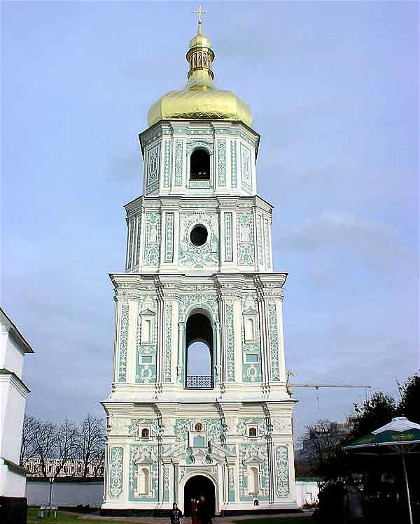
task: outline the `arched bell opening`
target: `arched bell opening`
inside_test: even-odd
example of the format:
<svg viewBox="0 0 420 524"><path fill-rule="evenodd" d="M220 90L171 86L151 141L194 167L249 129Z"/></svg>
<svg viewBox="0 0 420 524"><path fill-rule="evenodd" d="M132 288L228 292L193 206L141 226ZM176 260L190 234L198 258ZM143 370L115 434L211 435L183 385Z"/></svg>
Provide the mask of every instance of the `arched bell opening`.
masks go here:
<svg viewBox="0 0 420 524"><path fill-rule="evenodd" d="M194 180L203 181L210 180L210 155L207 150L203 149L197 149L192 152L190 159L190 180Z"/></svg>
<svg viewBox="0 0 420 524"><path fill-rule="evenodd" d="M200 312L195 312L189 316L186 325L186 387L193 389L211 389L214 387L213 366L213 329L211 321L208 316Z"/></svg>
<svg viewBox="0 0 420 524"><path fill-rule="evenodd" d="M196 475L187 480L184 487L184 514L187 516L191 516L191 510L192 500L198 501L198 519L202 521L207 521L216 514L216 502L215 485L209 478L203 475Z"/></svg>

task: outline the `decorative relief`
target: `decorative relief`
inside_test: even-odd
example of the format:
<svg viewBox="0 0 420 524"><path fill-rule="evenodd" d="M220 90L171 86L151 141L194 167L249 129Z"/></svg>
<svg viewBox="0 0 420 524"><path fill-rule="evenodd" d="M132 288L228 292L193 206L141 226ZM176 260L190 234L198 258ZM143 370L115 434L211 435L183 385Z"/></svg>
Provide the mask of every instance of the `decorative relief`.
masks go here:
<svg viewBox="0 0 420 524"><path fill-rule="evenodd" d="M192 431L193 426L197 423L198 419L176 419L174 430L176 441L185 443L187 445L189 433ZM223 430L222 424L220 419L216 418L212 419L205 419L205 426L204 430L207 436L207 440L213 443L220 443L220 435L222 434ZM201 423L204 424L204 421Z"/></svg>
<svg viewBox="0 0 420 524"><path fill-rule="evenodd" d="M191 141L187 141L186 149L188 157L195 149L200 148L204 149L211 155L212 155L214 150L213 141L211 140L195 140Z"/></svg>
<svg viewBox="0 0 420 524"><path fill-rule="evenodd" d="M170 186L171 161L171 143L169 140L165 140L164 144L164 188L169 188Z"/></svg>
<svg viewBox="0 0 420 524"><path fill-rule="evenodd" d="M232 241L233 243L232 234L232 220L233 220L231 211L224 214L224 226L225 232L224 230L225 242L225 262L233 262L233 256Z"/></svg>
<svg viewBox="0 0 420 524"><path fill-rule="evenodd" d="M132 258L133 248L134 226L134 218L131 218L128 222L128 229L127 250L128 248L127 255L127 259L126 268L127 270L132 269Z"/></svg>
<svg viewBox="0 0 420 524"><path fill-rule="evenodd" d="M112 447L110 451L109 479L109 493L111 497L118 497L122 493L123 485L123 447Z"/></svg>
<svg viewBox="0 0 420 524"><path fill-rule="evenodd" d="M256 382L257 383L262 383L262 378L261 363L259 362L251 363L247 362L244 363L242 368L243 374L243 382L252 383Z"/></svg>
<svg viewBox="0 0 420 524"><path fill-rule="evenodd" d="M264 238L265 250L265 254L267 269L271 269L271 252L270 247L269 236L270 226L269 221L266 217L264 220Z"/></svg>
<svg viewBox="0 0 420 524"><path fill-rule="evenodd" d="M221 187L226 186L226 140L217 140L217 156L218 182L218 186Z"/></svg>
<svg viewBox="0 0 420 524"><path fill-rule="evenodd" d="M174 250L174 213L166 213L165 218L166 222L165 227L165 254L164 261L168 263L173 262Z"/></svg>
<svg viewBox="0 0 420 524"><path fill-rule="evenodd" d="M225 326L226 340L226 355L227 359L226 366L226 382L235 382L235 361L234 338L234 321L233 304L226 304L225 309L226 322Z"/></svg>
<svg viewBox="0 0 420 524"><path fill-rule="evenodd" d="M141 220L140 215L138 215L136 221L137 219L137 230L136 234L137 236L135 240L136 244L135 253L135 267L138 267L139 261L140 250L141 236Z"/></svg>
<svg viewBox="0 0 420 524"><path fill-rule="evenodd" d="M140 351L137 351L136 375L135 379L136 383L141 383L148 384L155 383L156 379L156 345L145 347L140 347ZM146 352L150 353L149 355L145 354Z"/></svg>
<svg viewBox="0 0 420 524"><path fill-rule="evenodd" d="M278 433L291 432L291 423L289 419L287 418L273 418L272 420L273 428L274 432Z"/></svg>
<svg viewBox="0 0 420 524"><path fill-rule="evenodd" d="M217 217L216 213L209 212L201 213L185 212L180 215L181 227L181 234L179 250L179 263L184 266L192 267L197 269L210 265L217 265L219 258L219 244L217 235L218 227ZM190 240L190 230L197 224L201 224L207 229L208 233L207 241L203 245L199 246L193 245Z"/></svg>
<svg viewBox="0 0 420 524"><path fill-rule="evenodd" d="M147 266L155 266L159 264L160 254L160 236L161 220L159 212L150 212L146 214L146 239L144 249L144 264Z"/></svg>
<svg viewBox="0 0 420 524"><path fill-rule="evenodd" d="M160 155L160 144L156 145L156 146L149 150L147 158L147 166L146 189L145 193L149 193L157 189L159 184Z"/></svg>
<svg viewBox="0 0 420 524"><path fill-rule="evenodd" d="M143 426L149 426L151 429L151 436L155 436L159 433L158 423L156 419L146 418L140 419L130 419L128 430L128 435L137 439L141 439L141 435L140 428ZM137 449L145 450L145 449L149 450L150 446L142 447Z"/></svg>
<svg viewBox="0 0 420 524"><path fill-rule="evenodd" d="M252 191L252 176L251 155L251 151L241 143L241 161L242 185L242 189L249 192Z"/></svg>
<svg viewBox="0 0 420 524"><path fill-rule="evenodd" d="M237 186L237 145L235 140L231 140L231 183L233 188L236 188Z"/></svg>
<svg viewBox="0 0 420 524"><path fill-rule="evenodd" d="M267 430L266 420L262 418L252 417L254 418L242 418L237 422L236 426L236 430L237 434L243 436L247 436L247 426L252 425L259 426L261 434L265 434Z"/></svg>
<svg viewBox="0 0 420 524"><path fill-rule="evenodd" d="M278 348L279 342L276 309L276 304L269 304L269 315L270 337L270 344L271 366L271 377L273 381L280 381L279 364L279 359Z"/></svg>
<svg viewBox="0 0 420 524"><path fill-rule="evenodd" d="M110 429L111 433L114 435L124 435L128 434L128 430L130 422L129 419L122 418L118 418L110 417L109 421Z"/></svg>
<svg viewBox="0 0 420 524"><path fill-rule="evenodd" d="M288 448L285 446L277 446L275 455L276 459L276 497L283 497L289 495L290 491L289 478L288 453Z"/></svg>
<svg viewBox="0 0 420 524"><path fill-rule="evenodd" d="M164 382L171 382L171 361L172 339L172 303L170 302L165 305L165 324L166 328L165 335L165 357L164 378Z"/></svg>
<svg viewBox="0 0 420 524"><path fill-rule="evenodd" d="M237 214L237 228L238 250L238 264L241 265L250 266L254 264L254 241L253 218L251 212L242 212Z"/></svg>
<svg viewBox="0 0 420 524"><path fill-rule="evenodd" d="M168 502L169 500L169 492L170 482L169 467L165 466L164 465L163 472L163 498L164 502Z"/></svg>
<svg viewBox="0 0 420 524"><path fill-rule="evenodd" d="M212 129L205 129L185 128L175 130L175 132L188 135L212 135L213 133Z"/></svg>
<svg viewBox="0 0 420 524"><path fill-rule="evenodd" d="M129 313L129 306L127 301L123 301L121 308L121 321L120 334L119 357L119 361L118 382L126 382L127 362L127 353L128 335Z"/></svg>
<svg viewBox="0 0 420 524"><path fill-rule="evenodd" d="M183 140L177 139L175 141L175 186L182 187L183 171Z"/></svg>
<svg viewBox="0 0 420 524"><path fill-rule="evenodd" d="M229 493L228 498L229 496L229 502L234 502L235 500L235 468L229 466L228 471L228 489Z"/></svg>
<svg viewBox="0 0 420 524"><path fill-rule="evenodd" d="M263 250L263 241L262 243L263 238L262 219L263 218L259 215L257 218L257 241L258 257L258 261L260 266L264 265Z"/></svg>
<svg viewBox="0 0 420 524"><path fill-rule="evenodd" d="M200 475L204 472L208 475L212 478L214 483L217 485L217 467L215 466L206 466L204 471L202 466L194 467L190 467L180 466L179 470L179 474L180 476L179 480L182 480L185 475L188 474L193 474Z"/></svg>

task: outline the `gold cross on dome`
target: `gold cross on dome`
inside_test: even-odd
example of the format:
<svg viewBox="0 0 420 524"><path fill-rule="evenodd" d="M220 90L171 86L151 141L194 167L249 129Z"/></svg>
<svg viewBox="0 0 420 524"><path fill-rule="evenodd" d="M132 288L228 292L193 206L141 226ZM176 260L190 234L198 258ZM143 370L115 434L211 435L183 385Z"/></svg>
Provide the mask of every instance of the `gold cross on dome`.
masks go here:
<svg viewBox="0 0 420 524"><path fill-rule="evenodd" d="M198 32L201 33L202 15L207 13L206 11L202 9L201 4L198 9L198 10L193 11L193 14L196 14L198 18Z"/></svg>

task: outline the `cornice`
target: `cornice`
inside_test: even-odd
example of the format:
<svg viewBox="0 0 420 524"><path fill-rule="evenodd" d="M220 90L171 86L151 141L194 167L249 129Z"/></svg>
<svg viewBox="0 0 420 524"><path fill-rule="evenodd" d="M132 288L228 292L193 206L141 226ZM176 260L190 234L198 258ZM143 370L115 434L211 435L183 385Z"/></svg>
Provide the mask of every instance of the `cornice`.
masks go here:
<svg viewBox="0 0 420 524"><path fill-rule="evenodd" d="M17 343L22 351L25 353L34 353L33 349L29 343L21 333L13 322L8 316L2 308L0 308L0 318L2 326L2 329L6 331Z"/></svg>
<svg viewBox="0 0 420 524"><path fill-rule="evenodd" d="M30 390L19 376L15 373L4 368L0 369L0 381L4 381L9 382L26 398Z"/></svg>
<svg viewBox="0 0 420 524"><path fill-rule="evenodd" d="M257 195L251 196L212 195L200 198L199 201L196 197L187 195L170 195L148 196L142 195L126 204L124 207L128 218L144 211L155 211L159 212L168 211L194 211L205 208L209 210L220 211L224 210L235 211L239 211L245 209L255 208L269 214L271 216L273 208L269 203Z"/></svg>

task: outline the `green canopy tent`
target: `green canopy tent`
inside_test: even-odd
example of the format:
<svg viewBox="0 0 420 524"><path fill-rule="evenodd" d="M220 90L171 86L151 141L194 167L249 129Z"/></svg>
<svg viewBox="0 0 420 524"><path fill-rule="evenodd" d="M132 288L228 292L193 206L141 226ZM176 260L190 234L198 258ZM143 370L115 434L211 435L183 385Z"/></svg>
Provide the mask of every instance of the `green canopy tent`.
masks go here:
<svg viewBox="0 0 420 524"><path fill-rule="evenodd" d="M409 421L406 417L396 417L389 423L375 430L343 448L347 451L368 455L386 455L397 454L401 456L407 495L410 524L413 524L413 520L409 485L406 464L406 456L413 453L420 453L420 424Z"/></svg>

